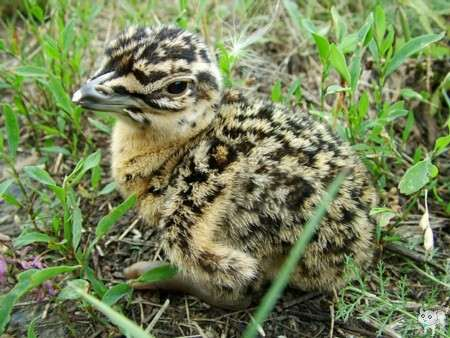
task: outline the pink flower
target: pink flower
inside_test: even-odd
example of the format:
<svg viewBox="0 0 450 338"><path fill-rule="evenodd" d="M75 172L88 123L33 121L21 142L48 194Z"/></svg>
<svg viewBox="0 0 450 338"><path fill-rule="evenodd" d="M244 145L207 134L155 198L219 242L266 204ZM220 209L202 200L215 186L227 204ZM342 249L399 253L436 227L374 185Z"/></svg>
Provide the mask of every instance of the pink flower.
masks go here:
<svg viewBox="0 0 450 338"><path fill-rule="evenodd" d="M1 255L0 256L0 285L6 282L7 268L7 263L5 258Z"/></svg>
<svg viewBox="0 0 450 338"><path fill-rule="evenodd" d="M43 283L41 287L37 289L35 293L37 300L42 300L44 299L46 295L53 296L57 294L57 291L55 290L51 281L47 281ZM19 261L20 266L25 270L32 269L42 269L46 267L46 264L43 263L40 256L32 256L32 260L25 261L27 260Z"/></svg>
<svg viewBox="0 0 450 338"><path fill-rule="evenodd" d="M45 266L42 262L40 257L35 255L32 261L21 261L20 263L21 267L25 270L32 269L32 268L41 269L45 267Z"/></svg>
<svg viewBox="0 0 450 338"><path fill-rule="evenodd" d="M47 282L44 282L43 286L46 290L48 295L50 296L54 296L58 293L57 292L54 288L52 283L49 281L45 281Z"/></svg>

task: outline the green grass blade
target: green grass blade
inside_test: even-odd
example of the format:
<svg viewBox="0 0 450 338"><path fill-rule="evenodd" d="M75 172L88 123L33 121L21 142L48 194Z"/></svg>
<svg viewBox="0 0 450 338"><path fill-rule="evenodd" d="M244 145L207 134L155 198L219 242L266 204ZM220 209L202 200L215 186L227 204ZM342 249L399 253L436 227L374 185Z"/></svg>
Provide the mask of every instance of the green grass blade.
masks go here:
<svg viewBox="0 0 450 338"><path fill-rule="evenodd" d="M79 294L79 296L89 303L95 308L99 311L103 313L111 322L120 328L122 332L130 337L135 338L152 338L153 336L145 332L143 329L126 317L119 313L114 310L109 306L78 288L74 287L74 291Z"/></svg>
<svg viewBox="0 0 450 338"><path fill-rule="evenodd" d="M303 254L317 227L325 213L327 208L333 200L346 176L346 173L340 173L332 183L329 188L323 196L319 205L315 210L313 215L304 227L302 234L299 238L290 252L288 257L279 271L277 279L275 280L268 291L264 296L259 306L255 315L255 320L248 325L243 335L244 338L254 338L257 334L257 327L262 324L267 317L281 295L287 284L291 274L294 270L299 260Z"/></svg>
<svg viewBox="0 0 450 338"><path fill-rule="evenodd" d="M386 77L396 70L408 57L422 50L429 45L440 40L446 35L443 31L441 34L431 34L419 36L412 39L406 43L397 51L395 53L390 61L386 66L385 75Z"/></svg>
<svg viewBox="0 0 450 338"><path fill-rule="evenodd" d="M381 46L382 42L383 41L386 29L386 21L385 12L382 6L381 5L377 5L375 9L375 17L374 22L375 34L375 38L377 42L378 46Z"/></svg>
<svg viewBox="0 0 450 338"><path fill-rule="evenodd" d="M56 183L53 179L48 173L48 172L41 168L37 166L28 166L24 167L24 172L31 178L45 185L56 185Z"/></svg>
<svg viewBox="0 0 450 338"><path fill-rule="evenodd" d="M331 63L331 64L345 81L349 84L351 83L351 76L347 65L346 62L344 54L333 44L331 44L330 47L330 52L329 59Z"/></svg>
<svg viewBox="0 0 450 338"><path fill-rule="evenodd" d="M19 143L19 138L20 134L19 129L19 125L17 117L10 105L3 105L3 111L5 119L5 124L8 143L8 148L9 154L11 158L15 158L17 150Z"/></svg>
<svg viewBox="0 0 450 338"><path fill-rule="evenodd" d="M319 52L319 55L322 65L326 65L328 63L328 59L330 51L330 45L326 37L320 35L315 33L312 34L312 35Z"/></svg>
<svg viewBox="0 0 450 338"><path fill-rule="evenodd" d="M29 232L23 233L18 237L14 240L14 247L18 249L19 248L26 246L30 244L38 242L43 243L56 242L56 239L51 237L47 234L35 231L31 231Z"/></svg>
<svg viewBox="0 0 450 338"><path fill-rule="evenodd" d="M74 252L77 249L81 239L82 227L82 223L83 219L82 218L82 214L80 209L78 206L73 210L72 219L72 245Z"/></svg>
<svg viewBox="0 0 450 338"><path fill-rule="evenodd" d="M38 338L38 337L35 331L35 320L33 320L28 327L27 332L27 338Z"/></svg>
<svg viewBox="0 0 450 338"><path fill-rule="evenodd" d="M145 283L151 283L162 280L169 279L175 276L177 272L177 268L174 266L167 264L166 265L162 265L148 271L141 275L136 281L136 282Z"/></svg>
<svg viewBox="0 0 450 338"><path fill-rule="evenodd" d="M21 66L16 68L15 72L16 74L25 78L45 77L49 76L47 70L41 67L33 66Z"/></svg>
<svg viewBox="0 0 450 338"><path fill-rule="evenodd" d="M10 319L11 313L14 306L20 298L33 289L38 287L47 280L64 273L68 273L78 269L78 266L57 266L38 270L36 269L31 269L21 273L18 276L18 283L6 294L0 298L0 335L3 333Z"/></svg>
<svg viewBox="0 0 450 338"><path fill-rule="evenodd" d="M115 304L121 299L126 296L128 296L131 294L132 290L131 286L126 283L121 283L115 285L109 289L107 291L103 296L102 298L102 302L109 306L111 306Z"/></svg>
<svg viewBox="0 0 450 338"><path fill-rule="evenodd" d="M435 166L432 164L430 159L426 159L416 163L407 170L401 179L399 183L399 189L402 194L409 195L414 193L418 191L426 185L430 181L430 177L433 177L432 173Z"/></svg>
<svg viewBox="0 0 450 338"><path fill-rule="evenodd" d="M99 222L96 228L96 242L102 237L110 230L111 226L115 224L127 211L135 206L137 200L135 195L132 195L123 202L118 206L112 210L109 214L103 217Z"/></svg>

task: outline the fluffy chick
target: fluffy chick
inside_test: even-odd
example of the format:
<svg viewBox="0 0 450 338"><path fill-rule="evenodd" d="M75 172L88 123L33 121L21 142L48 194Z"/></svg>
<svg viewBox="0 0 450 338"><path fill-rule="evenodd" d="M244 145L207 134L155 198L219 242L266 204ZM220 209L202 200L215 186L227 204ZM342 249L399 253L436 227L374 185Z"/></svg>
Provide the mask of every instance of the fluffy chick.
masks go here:
<svg viewBox="0 0 450 338"><path fill-rule="evenodd" d="M368 215L377 198L365 168L347 143L336 137L327 125L317 122L309 114L266 102L251 101L234 92L224 93L220 73L214 57L199 37L177 28L163 26L155 28L131 28L117 37L106 50L105 60L99 71L74 95L73 100L85 108L112 112L118 116L112 137L112 174L123 196L137 194L138 210L149 226L157 228L161 235L163 249L170 263L178 267L179 273L173 280L154 284L146 287L176 289L191 293L217 306L228 307L246 306L250 297L264 282L273 279L330 183L343 169L350 172L328 210L290 281L291 286L305 290L329 291L344 286L343 274L347 256L364 269L373 257L374 226ZM159 264L139 262L125 271L129 277L134 277Z"/></svg>

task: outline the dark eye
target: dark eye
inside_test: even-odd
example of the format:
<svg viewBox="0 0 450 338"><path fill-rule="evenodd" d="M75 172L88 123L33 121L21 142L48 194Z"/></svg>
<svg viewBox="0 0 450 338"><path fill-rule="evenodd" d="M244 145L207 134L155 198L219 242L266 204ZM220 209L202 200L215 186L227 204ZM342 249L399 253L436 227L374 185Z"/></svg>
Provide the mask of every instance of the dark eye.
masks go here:
<svg viewBox="0 0 450 338"><path fill-rule="evenodd" d="M422 314L421 317L424 318L425 318L425 314Z"/></svg>
<svg viewBox="0 0 450 338"><path fill-rule="evenodd" d="M433 317L430 315L427 317L430 319Z"/></svg>
<svg viewBox="0 0 450 338"><path fill-rule="evenodd" d="M174 81L166 86L166 91L170 94L174 95L178 95L183 93L186 91L188 84L188 82L186 81Z"/></svg>

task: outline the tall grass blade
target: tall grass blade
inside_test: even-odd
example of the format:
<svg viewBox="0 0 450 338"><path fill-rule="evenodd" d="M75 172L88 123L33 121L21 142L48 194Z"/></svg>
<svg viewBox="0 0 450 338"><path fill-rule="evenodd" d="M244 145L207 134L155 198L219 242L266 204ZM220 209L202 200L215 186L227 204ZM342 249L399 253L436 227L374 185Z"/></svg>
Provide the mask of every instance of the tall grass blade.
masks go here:
<svg viewBox="0 0 450 338"><path fill-rule="evenodd" d="M112 323L119 327L121 331L129 337L134 338L153 338L153 336L145 332L143 329L127 318L96 298L88 294L82 290L74 286L74 291L79 294L79 296L89 303L95 308L99 311L103 313Z"/></svg>
<svg viewBox="0 0 450 338"><path fill-rule="evenodd" d="M314 212L312 216L305 226L301 235L290 252L288 257L281 268L277 278L263 298L259 306L255 315L255 320L248 325L243 335L244 338L255 338L258 331L258 327L263 323L275 305L279 297L280 297L288 282L291 274L294 270L299 260L304 253L307 246L326 211L327 207L331 204L347 174L343 172L338 175L329 188L323 195L320 203Z"/></svg>
<svg viewBox="0 0 450 338"><path fill-rule="evenodd" d="M19 125L18 120L16 115L12 109L11 106L7 104L3 106L3 111L5 119L5 124L8 143L8 148L9 154L12 159L16 157L17 150L19 143Z"/></svg>
<svg viewBox="0 0 450 338"><path fill-rule="evenodd" d="M386 77L396 70L408 57L422 50L429 45L440 40L446 35L443 31L441 34L431 34L419 36L412 39L406 43L397 51L395 53L390 61L386 66L385 75Z"/></svg>
<svg viewBox="0 0 450 338"><path fill-rule="evenodd" d="M11 317L11 313L14 306L20 298L33 289L38 287L47 280L64 273L68 273L76 270L79 266L57 266L38 270L31 269L21 273L18 276L18 283L6 294L0 297L0 336L4 332Z"/></svg>
<svg viewBox="0 0 450 338"><path fill-rule="evenodd" d="M96 228L96 240L98 240L106 234L110 230L111 226L115 224L128 210L135 206L137 200L135 195L132 195L123 202L118 206L112 210L109 214L103 217L99 222Z"/></svg>

